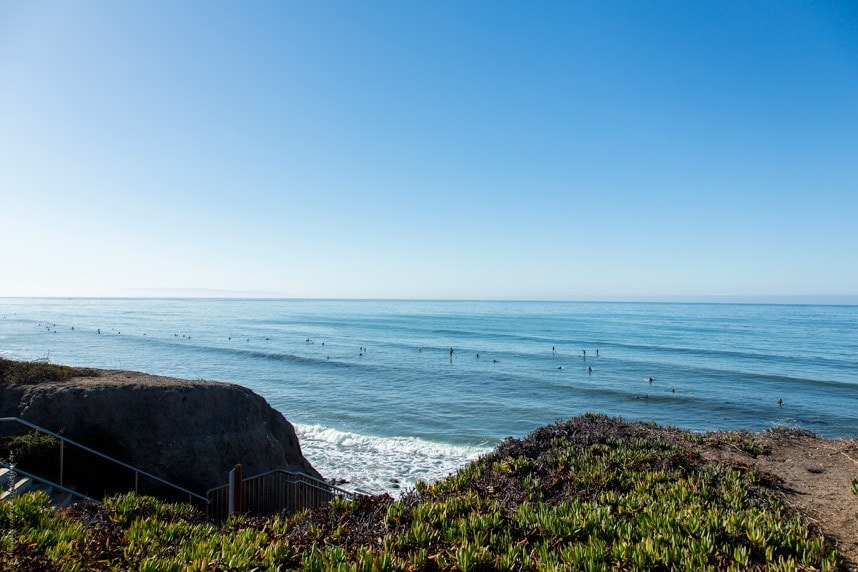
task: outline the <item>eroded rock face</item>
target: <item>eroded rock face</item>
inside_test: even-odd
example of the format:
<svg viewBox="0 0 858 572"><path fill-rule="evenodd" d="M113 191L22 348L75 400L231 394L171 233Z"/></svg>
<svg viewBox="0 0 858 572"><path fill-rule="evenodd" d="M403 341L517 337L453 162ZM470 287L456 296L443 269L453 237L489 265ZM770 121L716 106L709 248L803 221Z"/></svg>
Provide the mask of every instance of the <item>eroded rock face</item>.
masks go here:
<svg viewBox="0 0 858 572"><path fill-rule="evenodd" d="M19 417L75 440L169 481L199 492L227 483L229 471L238 463L242 463L245 477L276 469L296 470L315 476L320 476L303 456L293 426L260 396L239 385L205 381L188 381L124 371L103 371L100 376L29 385L7 385L2 388L0 415Z"/></svg>

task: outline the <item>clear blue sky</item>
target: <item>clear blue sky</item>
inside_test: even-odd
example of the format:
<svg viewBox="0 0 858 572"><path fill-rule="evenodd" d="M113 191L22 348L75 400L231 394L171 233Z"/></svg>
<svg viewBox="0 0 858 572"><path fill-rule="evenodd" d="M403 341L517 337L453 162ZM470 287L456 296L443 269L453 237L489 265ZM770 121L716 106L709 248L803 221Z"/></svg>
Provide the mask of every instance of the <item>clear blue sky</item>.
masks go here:
<svg viewBox="0 0 858 572"><path fill-rule="evenodd" d="M625 299L698 296L858 295L858 6L857 2L634 2L350 2L0 1L0 296L108 295L153 288L198 288L304 297L536 299Z"/></svg>

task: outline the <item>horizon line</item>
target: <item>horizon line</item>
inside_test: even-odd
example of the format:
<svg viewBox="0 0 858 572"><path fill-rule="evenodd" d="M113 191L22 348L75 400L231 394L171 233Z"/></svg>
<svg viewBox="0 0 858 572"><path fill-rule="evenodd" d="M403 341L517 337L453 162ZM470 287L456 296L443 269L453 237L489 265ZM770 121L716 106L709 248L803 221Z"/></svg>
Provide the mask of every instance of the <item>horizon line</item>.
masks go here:
<svg viewBox="0 0 858 572"><path fill-rule="evenodd" d="M741 294L717 295L708 294L690 295L634 295L610 297L530 298L480 298L450 297L428 298L402 297L321 297L288 295L276 292L193 288L155 288L151 289L130 289L123 293L92 295L0 295L0 299L22 298L41 299L171 299L272 300L341 301L388 301L411 302L510 302L533 303L659 303L720 304L799 305L836 305L849 306L858 305L858 295L846 294L785 294L773 295L753 294L749 295Z"/></svg>

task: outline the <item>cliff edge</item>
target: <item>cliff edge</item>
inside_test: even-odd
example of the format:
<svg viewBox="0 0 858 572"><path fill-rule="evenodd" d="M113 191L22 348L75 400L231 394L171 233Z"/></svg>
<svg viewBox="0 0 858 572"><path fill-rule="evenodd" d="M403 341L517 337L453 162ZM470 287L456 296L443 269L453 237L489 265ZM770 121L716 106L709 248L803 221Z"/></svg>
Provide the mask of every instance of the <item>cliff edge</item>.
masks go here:
<svg viewBox="0 0 858 572"><path fill-rule="evenodd" d="M21 418L65 436L174 483L199 492L227 483L229 471L238 463L242 463L245 477L275 469L294 470L321 477L304 457L293 426L260 396L243 386L209 381L190 381L126 371L100 370L85 370L84 375L62 380L47 380L34 383L5 383L0 386L0 416Z"/></svg>

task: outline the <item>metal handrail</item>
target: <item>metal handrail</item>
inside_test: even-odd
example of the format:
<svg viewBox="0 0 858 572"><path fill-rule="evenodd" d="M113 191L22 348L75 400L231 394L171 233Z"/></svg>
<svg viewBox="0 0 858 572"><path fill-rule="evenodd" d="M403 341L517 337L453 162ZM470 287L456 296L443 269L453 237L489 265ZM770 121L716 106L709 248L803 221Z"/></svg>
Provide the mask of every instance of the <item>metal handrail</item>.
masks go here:
<svg viewBox="0 0 858 572"><path fill-rule="evenodd" d="M344 489L328 483L323 480L299 471L293 471L282 469L274 469L269 471L243 478L243 482L247 482L255 480L275 474L281 474L293 477L298 477L306 480L307 485L322 491L336 493L349 498L355 497L357 493ZM228 488L229 484L211 488L206 491L207 498L213 493Z"/></svg>
<svg viewBox="0 0 858 572"><path fill-rule="evenodd" d="M195 498L207 504L211 502L207 497L193 492L138 468L118 460L68 438L48 430L23 419L16 417L1 417L0 422L15 422L46 434L58 439L63 442L70 444L134 472L136 477L142 475L162 484L188 495L191 498Z"/></svg>
<svg viewBox="0 0 858 572"><path fill-rule="evenodd" d="M336 486L303 472L284 469L275 469L246 478L239 478L236 482L210 489L206 493L211 502L208 511L209 519L222 519L233 513L234 510L255 516L263 516L284 511L290 512L306 508L314 508L329 502L335 497L355 498L358 494Z"/></svg>
<svg viewBox="0 0 858 572"><path fill-rule="evenodd" d="M73 490L48 480L42 477L32 474L17 467L1 462L0 463L0 467L8 469L18 475L22 475L40 483L44 484L61 491L82 499L100 504L101 502L82 493Z"/></svg>
<svg viewBox="0 0 858 572"><path fill-rule="evenodd" d="M208 489L204 496L184 488L84 445L18 417L1 417L0 422L14 422L51 436L57 439L62 443L67 443L131 471L135 472L135 487L140 474L184 494L205 504L207 513L213 502L213 495L229 489L229 484L222 485ZM262 481L265 477L278 476L294 479L293 484L299 484L329 495L340 496L350 499L362 493L349 491L303 472L284 469L275 469L245 478L242 483L247 484ZM95 500L82 493L77 492L60 485L56 485L45 479L14 468L15 471L34 479L52 485L76 496L91 500ZM62 464L62 446L61 448L61 466ZM60 478L62 482L62 473Z"/></svg>

